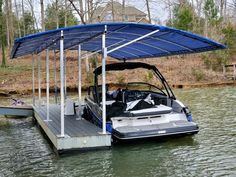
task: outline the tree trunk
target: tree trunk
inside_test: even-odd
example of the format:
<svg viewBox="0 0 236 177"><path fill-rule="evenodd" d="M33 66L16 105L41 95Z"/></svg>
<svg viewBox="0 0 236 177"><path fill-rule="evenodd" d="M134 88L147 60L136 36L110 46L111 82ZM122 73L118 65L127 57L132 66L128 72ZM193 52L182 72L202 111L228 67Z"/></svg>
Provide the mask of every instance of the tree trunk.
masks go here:
<svg viewBox="0 0 236 177"><path fill-rule="evenodd" d="M10 43L9 48L11 48L13 44L14 38L14 33L13 18L13 14L12 5L12 1L10 0L9 3L9 32L10 36L9 34L10 39ZM5 0L7 1L9 0Z"/></svg>
<svg viewBox="0 0 236 177"><path fill-rule="evenodd" d="M228 20L227 19L227 0L224 0L224 21Z"/></svg>
<svg viewBox="0 0 236 177"><path fill-rule="evenodd" d="M6 11L5 9L6 13L6 27L7 39L6 37L7 41L7 45L9 48L10 44L10 37L9 22L9 18L10 16L9 11L9 7L8 0L5 1L5 5Z"/></svg>
<svg viewBox="0 0 236 177"><path fill-rule="evenodd" d="M21 37L21 32L20 25L19 21L20 21L19 17L18 8L16 1L17 0L14 0L15 9L16 13L15 11L16 15L17 23L18 37Z"/></svg>
<svg viewBox="0 0 236 177"><path fill-rule="evenodd" d="M93 6L93 0L88 0L87 6L88 8L88 22L91 23L93 22L92 18Z"/></svg>
<svg viewBox="0 0 236 177"><path fill-rule="evenodd" d="M42 31L45 31L45 25L44 12L44 0L40 0L41 14L41 23Z"/></svg>
<svg viewBox="0 0 236 177"><path fill-rule="evenodd" d="M122 21L125 21L125 0L122 0Z"/></svg>
<svg viewBox="0 0 236 177"><path fill-rule="evenodd" d="M34 24L36 27L35 33L36 31L36 29L38 33L39 29L36 17L34 12L34 8L33 5L32 0L28 0L29 6L30 6L30 10L34 20Z"/></svg>
<svg viewBox="0 0 236 177"><path fill-rule="evenodd" d="M220 17L224 18L223 17L223 13L224 5L224 0L220 0Z"/></svg>
<svg viewBox="0 0 236 177"><path fill-rule="evenodd" d="M112 20L114 23L115 19L114 7L114 3L113 0L111 0L112 14Z"/></svg>
<svg viewBox="0 0 236 177"><path fill-rule="evenodd" d="M64 16L64 26L67 27L67 11L68 9L67 4L67 0L65 0L65 7L64 11L65 9Z"/></svg>
<svg viewBox="0 0 236 177"><path fill-rule="evenodd" d="M23 35L25 36L26 35L25 22L24 13L25 15L24 4L24 0L22 0L21 7L22 5L22 11L23 23L22 21L23 25L22 23L23 27Z"/></svg>
<svg viewBox="0 0 236 177"><path fill-rule="evenodd" d="M1 67L6 67L6 62L5 47L5 36L3 30L3 11L2 13L3 0L0 0L0 29L1 41L2 57L2 62Z"/></svg>
<svg viewBox="0 0 236 177"><path fill-rule="evenodd" d="M56 27L58 30L59 26L59 14L58 10L59 10L58 4L58 0L55 1L56 9Z"/></svg>
<svg viewBox="0 0 236 177"><path fill-rule="evenodd" d="M148 21L151 25L151 17L149 4L149 0L146 0L146 4L148 15Z"/></svg>

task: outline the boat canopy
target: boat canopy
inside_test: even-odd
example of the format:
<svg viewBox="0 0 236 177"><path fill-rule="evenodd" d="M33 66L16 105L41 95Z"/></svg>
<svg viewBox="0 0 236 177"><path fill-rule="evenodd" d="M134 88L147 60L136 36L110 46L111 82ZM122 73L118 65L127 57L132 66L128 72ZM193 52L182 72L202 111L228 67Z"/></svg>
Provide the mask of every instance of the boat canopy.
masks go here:
<svg viewBox="0 0 236 177"><path fill-rule="evenodd" d="M102 34L106 32L106 39L107 55L118 60L124 60L144 58L149 58L167 56L202 52L223 49L227 46L192 33L168 27L148 24L126 23L100 23L96 24L81 25L42 32L16 39L11 54L11 58L15 58L30 54L37 54L46 49L53 50L60 50L60 41L62 32L63 32L64 44L64 50L77 50L77 46L81 44L81 50L95 53L102 53Z"/></svg>

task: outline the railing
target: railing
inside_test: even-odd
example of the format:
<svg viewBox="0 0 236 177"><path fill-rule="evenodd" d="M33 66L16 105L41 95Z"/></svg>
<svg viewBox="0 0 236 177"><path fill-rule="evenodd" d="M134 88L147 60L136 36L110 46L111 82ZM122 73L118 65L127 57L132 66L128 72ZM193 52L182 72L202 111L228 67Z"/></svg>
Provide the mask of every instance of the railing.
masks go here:
<svg viewBox="0 0 236 177"><path fill-rule="evenodd" d="M236 80L236 64L227 64L229 65L224 65L223 68L223 75L227 78L233 78L231 79ZM227 68L233 68L233 73L229 74L228 73L230 72L227 72Z"/></svg>

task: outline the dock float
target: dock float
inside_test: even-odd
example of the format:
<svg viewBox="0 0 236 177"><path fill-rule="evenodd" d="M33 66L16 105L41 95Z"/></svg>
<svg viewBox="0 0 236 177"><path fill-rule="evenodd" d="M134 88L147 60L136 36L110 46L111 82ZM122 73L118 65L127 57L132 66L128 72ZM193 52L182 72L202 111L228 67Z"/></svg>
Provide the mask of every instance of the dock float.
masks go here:
<svg viewBox="0 0 236 177"><path fill-rule="evenodd" d="M36 120L44 132L52 143L54 147L59 153L70 150L89 149L99 148L106 147L111 147L111 136L109 133L105 134L102 133L102 129L98 127L84 119L78 119L78 115L66 116L66 114L64 118L65 136L61 138L60 131L61 122L60 117L60 105L50 105L50 112L49 116L51 121L47 121L47 111L46 106L34 107L34 116Z"/></svg>
<svg viewBox="0 0 236 177"><path fill-rule="evenodd" d="M24 117L34 116L33 115L33 107L31 106L0 106L0 115L9 116Z"/></svg>

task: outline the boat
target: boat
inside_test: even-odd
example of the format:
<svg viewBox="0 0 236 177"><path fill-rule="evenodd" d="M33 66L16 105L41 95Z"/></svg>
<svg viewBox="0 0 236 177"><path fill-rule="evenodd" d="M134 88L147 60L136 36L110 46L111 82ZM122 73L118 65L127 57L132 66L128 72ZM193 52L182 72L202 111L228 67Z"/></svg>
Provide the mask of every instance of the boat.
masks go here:
<svg viewBox="0 0 236 177"><path fill-rule="evenodd" d="M114 90L114 86L106 85L106 130L112 134L113 139L118 140L128 140L144 138L160 137L191 134L199 133L199 128L197 124L193 122L191 113L188 107L176 98L173 92L165 79L156 66L140 62L122 62L120 63L106 64L106 72L115 72L117 71L124 72L128 70L145 70L152 73L159 81L157 85L146 82L128 82L117 86ZM84 118L97 125L98 126L102 127L102 87L99 83L98 78L102 73L102 65L94 70L94 84L88 88L88 93L85 99Z"/></svg>

